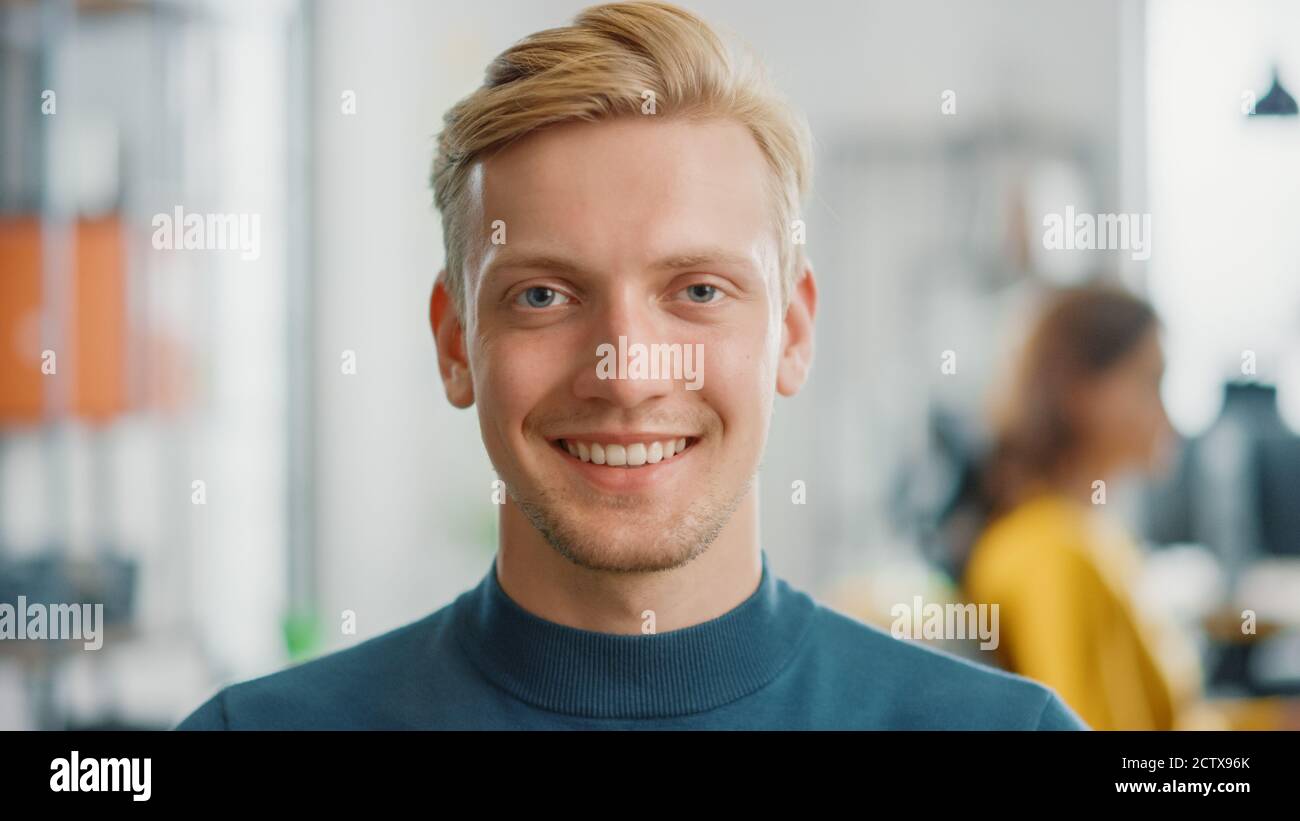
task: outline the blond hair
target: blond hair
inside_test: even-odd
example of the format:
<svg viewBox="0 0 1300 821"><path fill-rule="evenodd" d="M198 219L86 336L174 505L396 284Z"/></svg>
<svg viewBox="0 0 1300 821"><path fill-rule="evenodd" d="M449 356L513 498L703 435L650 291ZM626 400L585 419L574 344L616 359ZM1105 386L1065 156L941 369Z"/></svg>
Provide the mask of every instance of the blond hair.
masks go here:
<svg viewBox="0 0 1300 821"><path fill-rule="evenodd" d="M732 56L717 34L696 15L667 3L643 1L593 6L581 12L571 25L530 34L500 54L488 67L483 85L446 112L431 176L435 203L442 216L448 288L458 311L464 312L468 225L467 181L475 163L508 144L546 126L573 121L593 121L645 112L648 99L655 114L696 118L729 118L748 128L769 164L779 255L783 305L804 257L792 234L811 178L811 141L806 122L771 88L757 62Z"/></svg>

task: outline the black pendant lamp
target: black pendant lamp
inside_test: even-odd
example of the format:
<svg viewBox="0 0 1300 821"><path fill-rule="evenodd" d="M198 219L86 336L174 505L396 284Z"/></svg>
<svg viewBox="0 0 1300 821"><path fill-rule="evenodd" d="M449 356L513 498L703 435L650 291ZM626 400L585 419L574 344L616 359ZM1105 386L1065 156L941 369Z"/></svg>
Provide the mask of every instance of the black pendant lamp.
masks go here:
<svg viewBox="0 0 1300 821"><path fill-rule="evenodd" d="M1257 103L1251 116L1296 116L1298 111L1296 100L1283 86L1280 80L1278 70L1275 65L1273 72L1273 79L1271 87Z"/></svg>

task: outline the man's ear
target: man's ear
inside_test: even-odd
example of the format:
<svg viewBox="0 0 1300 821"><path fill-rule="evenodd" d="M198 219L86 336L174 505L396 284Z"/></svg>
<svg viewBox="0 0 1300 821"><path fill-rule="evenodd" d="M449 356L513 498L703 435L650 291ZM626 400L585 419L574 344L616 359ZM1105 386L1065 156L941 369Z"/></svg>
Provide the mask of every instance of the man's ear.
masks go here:
<svg viewBox="0 0 1300 821"><path fill-rule="evenodd" d="M430 300L430 320L436 346L440 372L448 400L457 408L470 407L474 402L473 387L466 353L463 324L453 304L451 296L446 286L446 273L445 269L438 274Z"/></svg>
<svg viewBox="0 0 1300 821"><path fill-rule="evenodd" d="M807 378L813 357L813 331L817 300L817 288L811 263L806 262L802 271L795 281L785 315L780 356L777 373L777 391L784 396L792 396L800 390Z"/></svg>

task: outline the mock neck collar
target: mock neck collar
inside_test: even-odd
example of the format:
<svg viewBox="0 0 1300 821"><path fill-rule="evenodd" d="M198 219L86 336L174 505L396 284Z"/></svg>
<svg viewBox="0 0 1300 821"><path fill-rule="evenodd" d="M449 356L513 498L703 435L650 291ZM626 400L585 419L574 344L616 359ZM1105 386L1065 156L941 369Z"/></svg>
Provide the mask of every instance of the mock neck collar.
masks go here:
<svg viewBox="0 0 1300 821"><path fill-rule="evenodd" d="M756 691L773 679L792 657L810 625L815 605L810 597L771 575L766 553L761 551L762 575L757 589L744 601L719 617L685 628L649 635L600 633L550 622L525 610L506 594L497 579L495 558L481 582L456 602L456 632L462 648L479 670L512 695L532 705L558 713L596 718L629 719L677 716L710 710Z"/></svg>

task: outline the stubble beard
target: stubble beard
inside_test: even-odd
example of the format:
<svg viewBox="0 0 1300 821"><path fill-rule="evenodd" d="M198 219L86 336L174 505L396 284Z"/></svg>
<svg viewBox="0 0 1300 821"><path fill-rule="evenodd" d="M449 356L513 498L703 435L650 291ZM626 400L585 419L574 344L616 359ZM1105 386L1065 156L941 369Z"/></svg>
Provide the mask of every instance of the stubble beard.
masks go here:
<svg viewBox="0 0 1300 821"><path fill-rule="evenodd" d="M617 496L602 496L595 500L565 491L556 492L543 489L526 498L507 485L509 496L528 520L558 554L578 566L590 570L620 573L650 573L678 568L698 558L712 545L754 485L754 470L735 493L728 494L715 480L680 514L658 509L655 504ZM593 527L568 512L588 506L612 523L607 527Z"/></svg>

